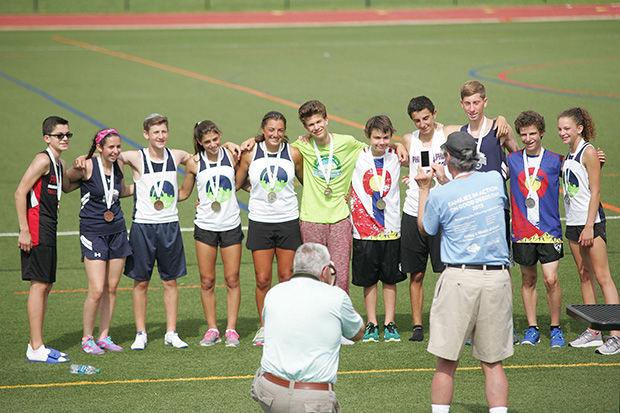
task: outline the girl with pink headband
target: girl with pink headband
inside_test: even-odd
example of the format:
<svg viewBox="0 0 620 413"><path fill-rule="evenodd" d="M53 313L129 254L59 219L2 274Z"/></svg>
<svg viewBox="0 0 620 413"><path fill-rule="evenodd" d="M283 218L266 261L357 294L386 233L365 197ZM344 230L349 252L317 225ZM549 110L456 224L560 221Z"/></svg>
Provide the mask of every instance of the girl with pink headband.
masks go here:
<svg viewBox="0 0 620 413"><path fill-rule="evenodd" d="M116 298L116 290L126 258L132 253L128 240L125 222L119 199L133 194L133 185L125 186L122 169L117 160L121 152L121 137L115 129L103 129L95 134L83 168L72 167L67 173L72 190L79 186L81 190L80 237L82 256L88 280L88 294L84 304L82 350L90 354L103 354L104 350L115 351L123 351L122 347L114 343L109 335L109 331ZM97 315L100 309L100 314L98 339L94 340L93 333ZM101 156L92 157L96 149Z"/></svg>

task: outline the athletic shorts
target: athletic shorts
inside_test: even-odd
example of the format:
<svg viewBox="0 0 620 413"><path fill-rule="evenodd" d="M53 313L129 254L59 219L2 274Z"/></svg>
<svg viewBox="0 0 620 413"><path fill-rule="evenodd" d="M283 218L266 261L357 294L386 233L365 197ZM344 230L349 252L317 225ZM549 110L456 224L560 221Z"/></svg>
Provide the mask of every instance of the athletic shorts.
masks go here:
<svg viewBox="0 0 620 413"><path fill-rule="evenodd" d="M352 256L352 283L357 286L365 287L369 287L376 284L381 281L385 284L395 284L406 279L408 277L400 271L400 239L383 241L373 240L365 240L353 239Z"/></svg>
<svg viewBox="0 0 620 413"><path fill-rule="evenodd" d="M248 236L246 242L246 248L253 251L258 250L265 250L277 248L288 250L296 250L302 244L299 219L289 221L280 223L266 223L249 220L248 229Z"/></svg>
<svg viewBox="0 0 620 413"><path fill-rule="evenodd" d="M417 218L403 212L401 226L401 238L400 249L401 271L404 273L416 274L417 273L425 273L429 255L430 255L433 272L438 273L442 272L445 267L441 261L440 250L440 246L441 232L431 236L420 234L417 224Z"/></svg>
<svg viewBox="0 0 620 413"><path fill-rule="evenodd" d="M100 235L80 234L80 240L82 255L82 263L85 257L90 260L101 260L106 261L119 258L124 258L132 254L132 250L129 244L127 232L126 230L114 234Z"/></svg>
<svg viewBox="0 0 620 413"><path fill-rule="evenodd" d="M217 247L224 248L241 243L243 239L244 235L241 229L241 225L231 230L223 231L214 231L204 230L196 226L194 229L194 239L205 244Z"/></svg>
<svg viewBox="0 0 620 413"><path fill-rule="evenodd" d="M149 281L156 261L158 271L162 280L174 280L187 274L186 263L182 238L178 222L155 224L143 224L133 222L128 240L134 254L127 257L124 274L137 281Z"/></svg>
<svg viewBox="0 0 620 413"><path fill-rule="evenodd" d="M38 246L33 246L29 253L21 250L21 258L22 280L27 281L37 281L47 283L54 283L56 280L57 254L56 246L50 246L36 245Z"/></svg>
<svg viewBox="0 0 620 413"><path fill-rule="evenodd" d="M435 286L435 291L430 312L430 337L427 350L438 357L454 361L459 359L466 341L471 337L472 355L479 360L488 363L494 363L505 359L513 354L512 286L508 270L475 270L446 267Z"/></svg>
<svg viewBox="0 0 620 413"><path fill-rule="evenodd" d="M528 266L536 265L538 261L543 264L560 260L564 255L562 242L557 243L513 243L512 248L514 261L518 264Z"/></svg>
<svg viewBox="0 0 620 413"><path fill-rule="evenodd" d="M568 226L567 224L565 234L566 238L571 241L577 242L579 241L579 237L585 226ZM594 224L594 238L599 237L599 236L603 239L605 243L607 243L606 232L606 221L602 221Z"/></svg>

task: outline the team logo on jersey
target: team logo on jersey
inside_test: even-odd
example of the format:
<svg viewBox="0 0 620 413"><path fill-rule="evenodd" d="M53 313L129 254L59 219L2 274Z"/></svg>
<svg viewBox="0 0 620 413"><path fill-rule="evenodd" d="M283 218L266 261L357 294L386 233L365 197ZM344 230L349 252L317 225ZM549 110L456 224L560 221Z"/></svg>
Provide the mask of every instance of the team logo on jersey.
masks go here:
<svg viewBox="0 0 620 413"><path fill-rule="evenodd" d="M151 186L149 193L150 201L154 204L158 200L163 202L163 209L169 208L173 205L175 200L175 196L174 185L168 181L164 181L162 188L161 197L157 198L155 186Z"/></svg>
<svg viewBox="0 0 620 413"><path fill-rule="evenodd" d="M380 186L381 176L383 172L383 168L378 168L376 177L373 171L374 170L370 169L363 175L363 186L366 193L371 196L376 192L379 192ZM392 178L390 172L386 170L385 182L383 187L383 191L380 195L381 199L382 198L387 195L387 194L391 188L392 182Z"/></svg>
<svg viewBox="0 0 620 413"><path fill-rule="evenodd" d="M576 175L571 172L568 168L563 175L564 187L566 194L570 199L576 196L579 190L579 181Z"/></svg>
<svg viewBox="0 0 620 413"><path fill-rule="evenodd" d="M342 176L341 163L338 158L334 155L332 159L330 178L330 181ZM318 162L315 160L313 164L313 169L312 174L320 179L325 180L322 170L318 168ZM321 162L323 165L324 170L328 170L328 161L329 155L321 155Z"/></svg>
<svg viewBox="0 0 620 413"><path fill-rule="evenodd" d="M219 181L219 187L217 191L217 199L215 199L214 192L213 183L213 179L209 179L207 182L205 191L207 196L209 200L214 201L222 203L230 199L235 189L229 178L220 174L218 177Z"/></svg>
<svg viewBox="0 0 620 413"><path fill-rule="evenodd" d="M260 184L263 189L268 192L272 191L275 192L279 192L285 187L288 182L288 175L284 169L278 166L278 169L275 175L275 186L272 190L271 187L267 171L267 168L263 169L261 173L259 178ZM275 166L271 165L270 168L273 173Z"/></svg>
<svg viewBox="0 0 620 413"><path fill-rule="evenodd" d="M538 170L537 176L531 176L534 172L534 168L530 166L529 171L529 177L526 181L525 175L525 171L521 171L518 177L519 188L524 196L527 197L530 190L536 192L540 199L546 193L548 186L548 178L545 172L541 169Z"/></svg>

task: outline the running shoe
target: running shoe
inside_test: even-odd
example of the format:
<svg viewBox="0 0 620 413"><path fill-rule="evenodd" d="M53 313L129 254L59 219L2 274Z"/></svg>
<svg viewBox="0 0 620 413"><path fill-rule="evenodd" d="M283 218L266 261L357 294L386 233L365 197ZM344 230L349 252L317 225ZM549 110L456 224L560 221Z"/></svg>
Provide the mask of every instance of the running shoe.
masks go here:
<svg viewBox="0 0 620 413"><path fill-rule="evenodd" d="M603 345L602 345L595 350L596 353L604 355L614 355L620 353L620 337L616 336L609 336Z"/></svg>
<svg viewBox="0 0 620 413"><path fill-rule="evenodd" d="M225 343L226 347L238 347L240 344L239 338L239 334L233 329L227 329L225 333Z"/></svg>
<svg viewBox="0 0 620 413"><path fill-rule="evenodd" d="M391 322L386 325L384 325L384 338L386 342L400 342L400 336L398 333L396 324L393 322Z"/></svg>
<svg viewBox="0 0 620 413"><path fill-rule="evenodd" d="M203 338L200 342L201 347L202 346L211 346L217 343L221 342L219 331L216 329L209 329L205 334Z"/></svg>
<svg viewBox="0 0 620 413"><path fill-rule="evenodd" d="M106 336L103 340L97 340L96 343L99 348L110 351L117 352L123 351L123 348L113 342L110 336Z"/></svg>
<svg viewBox="0 0 620 413"><path fill-rule="evenodd" d="M180 339L178 335L177 331L170 331L165 334L164 341L165 345L171 345L175 348L186 348L188 347L187 343Z"/></svg>
<svg viewBox="0 0 620 413"><path fill-rule="evenodd" d="M521 339L520 344L525 344L534 345L540 342L540 335L539 330L533 327L529 327L528 329L524 330L523 329L524 336L522 340Z"/></svg>
<svg viewBox="0 0 620 413"><path fill-rule="evenodd" d="M148 341L146 332L141 331L137 332L137 333L134 341L130 347L133 350L144 350L146 346Z"/></svg>
<svg viewBox="0 0 620 413"><path fill-rule="evenodd" d="M253 339L253 345L256 346L262 346L264 343L264 327L260 327L258 331L256 333Z"/></svg>
<svg viewBox="0 0 620 413"><path fill-rule="evenodd" d="M354 341L347 338L343 336L341 336L341 345L352 345L356 343Z"/></svg>
<svg viewBox="0 0 620 413"><path fill-rule="evenodd" d="M550 344L552 348L564 347L566 344L564 339L562 330L560 328L556 327L557 328L553 328L550 332L551 344Z"/></svg>
<svg viewBox="0 0 620 413"><path fill-rule="evenodd" d="M103 354L104 350L99 347L95 342L93 336L87 336L82 339L82 343L81 347L83 352L90 354Z"/></svg>
<svg viewBox="0 0 620 413"><path fill-rule="evenodd" d="M578 338L570 342L569 341L569 346L578 348L587 347L598 347L603 345L602 335L601 335L600 331L596 331L594 334L590 329L586 329Z"/></svg>
<svg viewBox="0 0 620 413"><path fill-rule="evenodd" d="M409 341L423 341L424 339L424 331L423 326L419 325L417 325L413 327L413 333Z"/></svg>
<svg viewBox="0 0 620 413"><path fill-rule="evenodd" d="M372 322L368 322L365 328L365 332L363 338L363 342L378 342L379 338L377 326L373 323Z"/></svg>

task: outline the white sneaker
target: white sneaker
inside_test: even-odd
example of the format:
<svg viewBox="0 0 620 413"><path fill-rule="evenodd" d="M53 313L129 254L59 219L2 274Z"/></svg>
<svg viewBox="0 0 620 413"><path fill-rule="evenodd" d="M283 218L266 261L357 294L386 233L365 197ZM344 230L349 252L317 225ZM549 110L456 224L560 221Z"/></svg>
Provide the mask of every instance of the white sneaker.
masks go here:
<svg viewBox="0 0 620 413"><path fill-rule="evenodd" d="M148 342L147 335L145 332L139 331L136 335L135 339L130 348L133 350L144 350Z"/></svg>
<svg viewBox="0 0 620 413"><path fill-rule="evenodd" d="M353 345L355 342L343 336L341 336L341 345Z"/></svg>
<svg viewBox="0 0 620 413"><path fill-rule="evenodd" d="M175 331L170 331L165 334L164 341L166 346L167 345L171 345L175 348L186 348L189 346L184 341L180 339L177 332Z"/></svg>
<svg viewBox="0 0 620 413"><path fill-rule="evenodd" d="M609 336L605 343L596 349L595 352L599 354L606 355L614 355L620 353L620 337L614 336Z"/></svg>

